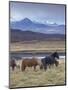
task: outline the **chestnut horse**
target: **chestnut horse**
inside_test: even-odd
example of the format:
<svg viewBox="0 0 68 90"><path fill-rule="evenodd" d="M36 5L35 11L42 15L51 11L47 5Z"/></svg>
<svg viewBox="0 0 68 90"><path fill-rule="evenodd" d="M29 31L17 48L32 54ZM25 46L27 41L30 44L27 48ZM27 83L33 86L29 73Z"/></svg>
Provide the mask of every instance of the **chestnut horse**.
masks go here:
<svg viewBox="0 0 68 90"><path fill-rule="evenodd" d="M39 59L33 58L30 59L26 58L22 60L21 70L23 71L27 68L25 67L32 67L33 65L34 69L35 70L36 70L36 66L39 65L41 70L43 68L42 64L39 63L38 60Z"/></svg>

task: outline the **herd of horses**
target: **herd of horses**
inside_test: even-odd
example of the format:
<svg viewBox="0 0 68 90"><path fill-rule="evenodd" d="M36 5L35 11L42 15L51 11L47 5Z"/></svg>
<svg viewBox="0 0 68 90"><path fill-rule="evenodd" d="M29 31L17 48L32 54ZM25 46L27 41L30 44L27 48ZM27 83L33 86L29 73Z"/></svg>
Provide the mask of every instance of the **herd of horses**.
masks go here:
<svg viewBox="0 0 68 90"><path fill-rule="evenodd" d="M22 68L21 69L21 71L25 71L26 67L34 67L34 70L36 70L36 66L38 66L39 64L41 70L42 69L47 70L48 66L50 69L52 65L53 67L55 64L56 68L59 64L59 61L56 59L59 59L59 54L56 52L52 53L51 55L47 56L46 57L41 59L39 63L39 61L38 58L33 58L35 57L28 59L30 58L26 58L22 60L21 67L19 65L18 67L15 61L15 59L10 60L10 66L14 72L15 68L16 67Z"/></svg>

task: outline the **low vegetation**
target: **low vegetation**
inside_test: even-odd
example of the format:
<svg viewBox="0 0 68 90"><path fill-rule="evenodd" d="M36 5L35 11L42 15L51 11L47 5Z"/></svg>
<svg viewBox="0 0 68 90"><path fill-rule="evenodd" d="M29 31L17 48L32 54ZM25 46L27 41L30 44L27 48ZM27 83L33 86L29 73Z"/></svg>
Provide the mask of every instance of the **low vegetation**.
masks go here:
<svg viewBox="0 0 68 90"><path fill-rule="evenodd" d="M24 51L27 52L25 51L32 52L54 52L56 50L59 52L63 52L64 54L65 50L65 41L61 41L59 40L57 41L37 41L25 42L21 42L11 43L10 46L10 51L14 52L19 51Z"/></svg>
<svg viewBox="0 0 68 90"><path fill-rule="evenodd" d="M26 68L26 70L22 72L21 70L16 68L15 71L12 71L10 67L10 88L23 87L37 86L41 86L54 85L64 85L65 83L65 64L64 60L60 60L60 63L58 67L55 67L55 66L50 69L49 70L49 67L47 71L43 70L40 70L39 67L37 67L35 72L33 69L34 68Z"/></svg>

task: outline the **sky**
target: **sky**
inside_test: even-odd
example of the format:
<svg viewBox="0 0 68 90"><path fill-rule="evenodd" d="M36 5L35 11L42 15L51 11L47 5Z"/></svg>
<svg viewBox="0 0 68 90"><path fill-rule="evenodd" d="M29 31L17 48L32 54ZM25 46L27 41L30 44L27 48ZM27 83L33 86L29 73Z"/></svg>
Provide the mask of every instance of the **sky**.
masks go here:
<svg viewBox="0 0 68 90"><path fill-rule="evenodd" d="M52 24L56 23L57 24L65 24L65 5L61 5L51 4L46 4L32 3L26 3L22 2L24 3L16 2L10 2L10 21L19 21L25 18L28 18L32 20L32 21L39 22L46 24L47 23Z"/></svg>

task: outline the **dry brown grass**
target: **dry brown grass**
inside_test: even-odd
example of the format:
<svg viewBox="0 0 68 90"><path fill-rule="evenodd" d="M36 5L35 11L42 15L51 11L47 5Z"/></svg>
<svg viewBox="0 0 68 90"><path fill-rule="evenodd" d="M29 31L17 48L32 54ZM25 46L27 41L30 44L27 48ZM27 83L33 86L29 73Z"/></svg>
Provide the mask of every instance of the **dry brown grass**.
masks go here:
<svg viewBox="0 0 68 90"><path fill-rule="evenodd" d="M64 52L65 50L65 41L61 41L60 40L56 41L40 41L32 42L34 41L30 42L26 42L12 43L10 45L10 51L28 51L41 52L41 51L44 52L51 52L49 51L53 52L52 51L54 52L56 50L60 52Z"/></svg>
<svg viewBox="0 0 68 90"><path fill-rule="evenodd" d="M16 71L12 71L10 68L10 88L20 87L24 87L37 86L41 86L54 85L65 84L65 61L64 60L60 60L60 63L58 67L55 67L55 66L50 69L46 70L48 71L42 70L40 70L39 67L37 67L35 72L33 69L34 68L27 68L23 73L21 70L17 69L14 70ZM18 61L18 63L21 63L21 61Z"/></svg>

